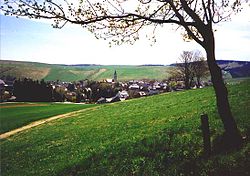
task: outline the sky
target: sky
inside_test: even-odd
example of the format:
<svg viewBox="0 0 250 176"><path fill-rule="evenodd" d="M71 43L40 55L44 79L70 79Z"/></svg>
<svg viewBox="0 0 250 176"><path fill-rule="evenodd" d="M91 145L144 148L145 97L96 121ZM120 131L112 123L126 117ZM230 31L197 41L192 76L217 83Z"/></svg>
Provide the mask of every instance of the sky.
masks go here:
<svg viewBox="0 0 250 176"><path fill-rule="evenodd" d="M199 50L205 55L204 51L196 42L184 42L179 32L165 27L157 29L156 36L156 44L152 44L145 36L147 31L142 31L140 40L133 45L126 44L119 46L115 46L109 47L108 42L101 39L97 39L91 33L79 26L75 25L67 25L61 29L53 29L50 23L0 15L1 24L0 33L1 31L0 59L3 60L29 61L53 64L90 64L113 65L131 65L154 64L161 64L166 65L177 62L181 52L189 50ZM231 21L221 23L215 27L217 31L215 32L216 46L216 56L217 60L235 60L250 61L250 8L246 8L240 13L233 17Z"/></svg>

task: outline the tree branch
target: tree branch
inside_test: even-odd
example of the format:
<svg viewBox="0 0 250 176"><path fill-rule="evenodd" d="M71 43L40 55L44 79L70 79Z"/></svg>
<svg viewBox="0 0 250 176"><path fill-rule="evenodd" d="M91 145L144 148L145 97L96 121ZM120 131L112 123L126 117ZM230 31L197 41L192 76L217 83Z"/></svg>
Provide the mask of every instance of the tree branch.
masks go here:
<svg viewBox="0 0 250 176"><path fill-rule="evenodd" d="M204 24L198 15L190 8L185 0L180 0L181 3L183 8L188 15L196 22L197 25L198 23L198 26L204 26Z"/></svg>
<svg viewBox="0 0 250 176"><path fill-rule="evenodd" d="M173 10L178 18L179 18L180 22L180 25L184 27L188 34L190 36L198 43L203 46L204 46L204 45L203 41L199 40L199 38L191 31L189 27L191 25L187 25L190 23L188 22L186 22L183 17L176 8L172 1L169 1L169 3L173 9ZM193 26L197 28L197 24L196 22L192 22L192 26Z"/></svg>

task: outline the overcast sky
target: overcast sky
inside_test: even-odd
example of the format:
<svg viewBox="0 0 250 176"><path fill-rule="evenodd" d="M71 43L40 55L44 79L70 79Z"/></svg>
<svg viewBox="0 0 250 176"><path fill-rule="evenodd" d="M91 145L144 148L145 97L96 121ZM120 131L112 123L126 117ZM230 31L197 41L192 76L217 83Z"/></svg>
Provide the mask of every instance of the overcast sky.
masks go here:
<svg viewBox="0 0 250 176"><path fill-rule="evenodd" d="M199 45L194 42L184 42L178 32L165 28L159 28L157 31L157 41L152 47L150 41L145 36L145 31L141 33L141 39L133 45L114 46L110 48L108 42L103 40L97 40L94 35L79 26L73 25L67 25L62 29L53 29L49 23L45 23L24 19L12 17L8 17L1 15L1 59L8 60L29 61L55 64L92 64L115 65L129 65L152 64L162 64L166 65L176 62L181 52L185 50L200 50L204 53L203 49ZM217 31L215 34L216 40L216 56L218 60L241 60L250 61L250 9L248 8L236 16L234 16L230 22L225 22L216 27Z"/></svg>

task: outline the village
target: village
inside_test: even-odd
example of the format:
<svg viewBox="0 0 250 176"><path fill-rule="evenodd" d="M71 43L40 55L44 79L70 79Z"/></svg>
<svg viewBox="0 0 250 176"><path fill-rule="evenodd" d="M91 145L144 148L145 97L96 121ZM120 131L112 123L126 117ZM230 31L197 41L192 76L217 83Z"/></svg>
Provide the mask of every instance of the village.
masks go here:
<svg viewBox="0 0 250 176"><path fill-rule="evenodd" d="M50 81L46 82L42 80L41 82L31 80L26 78L22 80L17 80L13 81L7 80L0 80L1 101L29 101L36 102L40 101L57 102L91 103L101 104L105 103L109 103L148 96L156 95L162 93L168 92L179 91L186 89L185 85L183 80L179 79L170 78L162 81L152 80L132 80L124 82L118 80L117 70L115 70L112 78L101 81L85 80L74 82L54 81ZM199 86L193 80L191 87L189 87L193 89L200 88L211 85L211 82L201 82Z"/></svg>

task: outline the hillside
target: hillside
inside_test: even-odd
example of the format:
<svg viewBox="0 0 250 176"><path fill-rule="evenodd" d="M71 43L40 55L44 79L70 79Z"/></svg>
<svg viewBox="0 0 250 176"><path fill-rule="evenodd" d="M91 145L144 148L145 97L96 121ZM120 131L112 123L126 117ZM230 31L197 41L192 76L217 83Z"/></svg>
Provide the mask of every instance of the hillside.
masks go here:
<svg viewBox="0 0 250 176"><path fill-rule="evenodd" d="M39 80L43 79L47 81L53 80L70 81L75 81L87 79L100 81L101 80L108 79L112 78L115 70L117 71L119 80L122 81L134 80L149 79L163 80L169 77L168 70L169 70L169 66L157 65L128 66L123 65L111 66L95 65L89 64L67 65L45 64L41 63L29 62L14 61L0 60L1 69L0 74L0 79L4 77L9 76L19 78L25 78L23 77L31 78L35 80ZM217 60L217 62L222 69L230 74L232 78L246 77L250 77L250 62L244 61ZM170 66L174 66L176 64L171 64Z"/></svg>
<svg viewBox="0 0 250 176"><path fill-rule="evenodd" d="M5 76L9 76L19 78L27 77L28 78L37 79L39 80L47 76L49 73L51 69L51 65L47 64L37 63L30 62L26 62L12 61L0 60L0 69L1 67L0 74L0 78L4 77Z"/></svg>
<svg viewBox="0 0 250 176"><path fill-rule="evenodd" d="M248 176L250 164L249 159L250 147L249 138L243 147L239 150L224 154L213 155L208 159L202 157L202 137L199 118L202 113L208 113L212 138L214 139L223 133L222 125L217 113L214 91L211 87L208 88L163 94L155 96L130 100L113 104L101 105L95 108L65 119L58 120L30 129L10 138L7 140L0 141L1 155L1 176L23 175L68 175L97 175L120 175L124 176L131 175L148 175L152 176L157 175L235 175ZM249 81L229 86L229 96L233 114L243 135L249 137L250 122L249 116L250 112L250 98Z"/></svg>
<svg viewBox="0 0 250 176"><path fill-rule="evenodd" d="M106 79L113 78L114 71L116 70L118 74L118 79L121 81L127 80L148 79L156 79L160 80L165 79L169 76L168 75L167 71L169 67L165 66L112 66L90 65L83 65L85 64L77 65L59 65L47 64L28 62L10 61L0 60L1 70L0 74L0 78L3 78L5 76L10 76L18 78L26 77L39 80L43 79L47 81L51 80L72 81L82 80L86 79L95 80L101 80Z"/></svg>
<svg viewBox="0 0 250 176"><path fill-rule="evenodd" d="M244 61L236 61L232 60L232 61L230 60L226 61L222 60L218 60L217 62L221 68L222 69L225 71L229 72L233 78L246 77L250 77L250 62Z"/></svg>
<svg viewBox="0 0 250 176"><path fill-rule="evenodd" d="M250 77L250 62L246 61L228 60L218 60L216 61L220 68L224 71L225 71L224 73L230 74L229 77L236 78L246 77ZM176 63L172 64L169 66L176 66Z"/></svg>

